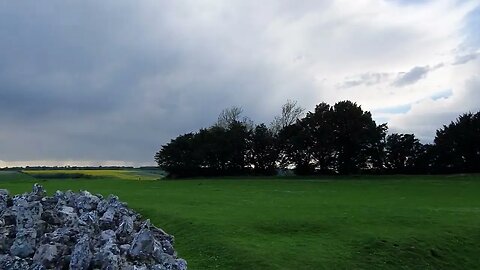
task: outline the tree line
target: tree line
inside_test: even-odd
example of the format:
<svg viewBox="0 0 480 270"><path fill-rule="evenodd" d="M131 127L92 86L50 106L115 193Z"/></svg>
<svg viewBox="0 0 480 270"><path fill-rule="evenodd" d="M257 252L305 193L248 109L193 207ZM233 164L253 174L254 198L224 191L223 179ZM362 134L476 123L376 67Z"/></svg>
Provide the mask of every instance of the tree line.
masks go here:
<svg viewBox="0 0 480 270"><path fill-rule="evenodd" d="M420 174L445 173L469 173L480 172L480 112L463 114L454 121L437 130L433 144L422 144L414 134L387 134L387 124L377 125L370 113L351 101L342 101L332 105L325 103L318 104L313 111L307 113L293 101L288 101L282 108L281 114L275 117L270 125L256 124L248 118L242 116L242 108L234 107L223 110L215 124L207 128L203 128L196 132L181 135L162 146L155 156L155 160L160 168L164 170L172 177L217 176L238 175L275 175L280 171L293 170L296 175L335 174Z"/></svg>

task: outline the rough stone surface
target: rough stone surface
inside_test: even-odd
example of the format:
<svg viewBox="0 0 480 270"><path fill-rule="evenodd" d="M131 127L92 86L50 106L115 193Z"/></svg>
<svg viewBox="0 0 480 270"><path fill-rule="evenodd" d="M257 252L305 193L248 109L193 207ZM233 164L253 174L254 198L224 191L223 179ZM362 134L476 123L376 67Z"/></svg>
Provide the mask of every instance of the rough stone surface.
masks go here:
<svg viewBox="0 0 480 270"><path fill-rule="evenodd" d="M31 192L11 197L7 190L0 189L0 269L11 270L23 269L32 270L66 269L81 270L97 269L110 270L187 270L187 264L185 260L178 258L173 246L173 237L151 224L149 220L142 221L141 216L129 208L115 196L111 195L105 199L100 195L94 195L86 191L75 193L71 191L62 192L58 191L51 197L47 197L45 191L42 186L35 184Z"/></svg>

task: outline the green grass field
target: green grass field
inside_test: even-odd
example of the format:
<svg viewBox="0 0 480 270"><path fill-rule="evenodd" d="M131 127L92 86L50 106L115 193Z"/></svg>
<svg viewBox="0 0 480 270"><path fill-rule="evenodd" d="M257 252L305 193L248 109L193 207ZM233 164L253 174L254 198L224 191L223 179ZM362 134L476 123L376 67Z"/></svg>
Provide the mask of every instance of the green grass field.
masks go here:
<svg viewBox="0 0 480 270"><path fill-rule="evenodd" d="M36 179L24 173L14 173L0 172L0 188L6 188L15 193L29 191L33 182L39 182L51 193L58 189L88 190L94 193L115 194L157 225L175 236L177 252L189 262L189 269L459 269L480 269L480 176L406 176L308 179L236 179L157 181L126 181L124 177L113 178L107 174L91 179ZM135 174L131 179L139 179Z"/></svg>

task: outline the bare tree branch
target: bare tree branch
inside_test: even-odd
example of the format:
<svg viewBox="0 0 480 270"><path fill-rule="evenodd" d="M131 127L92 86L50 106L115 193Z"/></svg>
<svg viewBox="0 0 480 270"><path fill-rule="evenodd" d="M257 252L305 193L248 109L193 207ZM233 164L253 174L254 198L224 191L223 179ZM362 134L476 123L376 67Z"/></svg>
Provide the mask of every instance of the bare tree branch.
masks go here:
<svg viewBox="0 0 480 270"><path fill-rule="evenodd" d="M275 133L277 133L282 129L290 125L294 124L297 120L303 116L305 109L297 105L297 101L290 100L286 100L288 101L282 106L282 111L280 115L279 116L275 116L273 121L271 122L270 126L271 130Z"/></svg>

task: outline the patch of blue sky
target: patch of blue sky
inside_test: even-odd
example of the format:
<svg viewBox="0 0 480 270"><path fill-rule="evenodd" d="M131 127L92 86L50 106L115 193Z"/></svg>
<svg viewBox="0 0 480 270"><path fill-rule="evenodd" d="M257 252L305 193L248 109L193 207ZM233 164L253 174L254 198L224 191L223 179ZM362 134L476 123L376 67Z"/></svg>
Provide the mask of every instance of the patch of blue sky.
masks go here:
<svg viewBox="0 0 480 270"><path fill-rule="evenodd" d="M389 119L388 117L380 116L376 117L375 114L373 117L377 125L380 124L387 123Z"/></svg>
<svg viewBox="0 0 480 270"><path fill-rule="evenodd" d="M429 2L432 0L386 0L389 2L393 2L397 4L404 5L409 5L424 4Z"/></svg>
<svg viewBox="0 0 480 270"><path fill-rule="evenodd" d="M476 8L467 15L466 19L465 28L464 30L466 34L466 42L469 47L477 49L480 48L480 3Z"/></svg>
<svg viewBox="0 0 480 270"><path fill-rule="evenodd" d="M453 95L453 93L452 89L447 89L445 90L444 90L437 92L430 96L431 99L436 100L444 98L447 98Z"/></svg>
<svg viewBox="0 0 480 270"><path fill-rule="evenodd" d="M377 109L372 111L372 113L387 114L402 114L408 112L411 108L411 104L402 104L404 105L400 105L388 107Z"/></svg>

